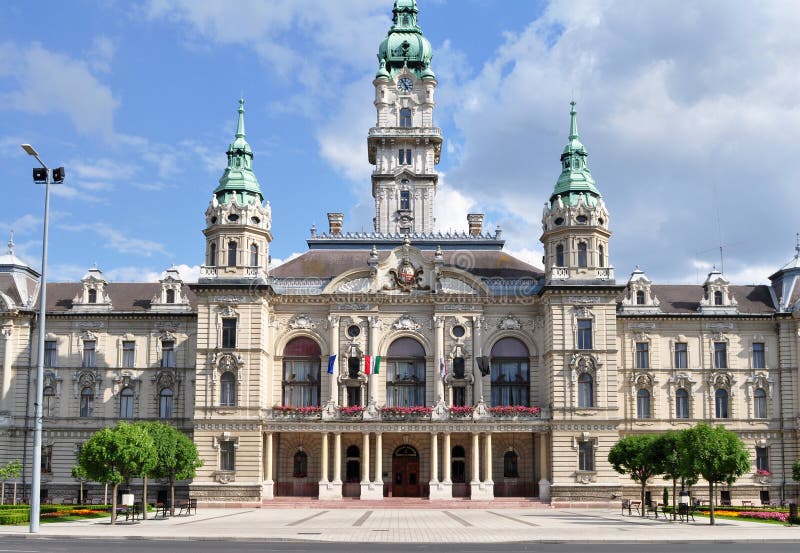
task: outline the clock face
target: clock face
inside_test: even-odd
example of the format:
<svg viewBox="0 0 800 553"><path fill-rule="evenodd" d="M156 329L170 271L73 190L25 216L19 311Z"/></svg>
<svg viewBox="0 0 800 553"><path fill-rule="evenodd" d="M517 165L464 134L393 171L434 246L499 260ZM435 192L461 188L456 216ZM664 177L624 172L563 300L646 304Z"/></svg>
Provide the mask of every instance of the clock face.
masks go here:
<svg viewBox="0 0 800 553"><path fill-rule="evenodd" d="M413 88L413 83L411 79L407 77L402 77L398 82L398 89L402 92L410 92Z"/></svg>

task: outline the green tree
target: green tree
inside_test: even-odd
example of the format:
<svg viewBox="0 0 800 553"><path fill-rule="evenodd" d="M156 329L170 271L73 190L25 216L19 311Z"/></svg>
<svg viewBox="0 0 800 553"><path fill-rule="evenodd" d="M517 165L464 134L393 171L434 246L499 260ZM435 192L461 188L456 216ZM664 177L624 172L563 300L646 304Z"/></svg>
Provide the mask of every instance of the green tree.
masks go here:
<svg viewBox="0 0 800 553"><path fill-rule="evenodd" d="M661 467L664 479L672 481L673 487L672 499L673 519L676 513L677 483L680 479L682 489L685 487L690 487L696 483L698 478L697 474L692 472L693 468L689 463L686 455L680 444L680 435L682 431L669 431L659 435L655 446L658 451L658 455L661 460Z"/></svg>
<svg viewBox="0 0 800 553"><path fill-rule="evenodd" d="M7 462L6 466L0 469L0 479L2 479L2 488L0 492L2 496L2 500L0 500L0 504L4 503L5 491L5 485L7 480L14 480L13 487L13 504L16 505L17 501L17 489L18 483L17 479L22 475L23 467L21 463L17 460L14 460Z"/></svg>
<svg viewBox="0 0 800 553"><path fill-rule="evenodd" d="M648 479L661 473L661 459L659 458L657 444L658 436L653 434L645 434L628 436L618 441L609 452L608 459L614 470L621 474L627 474L641 486L641 500L644 508L645 492ZM642 508L641 515L645 516L646 509Z"/></svg>
<svg viewBox="0 0 800 553"><path fill-rule="evenodd" d="M176 480L182 480L193 478L196 474L196 469L202 466L196 446L192 440L175 428L166 424L156 422L147 424L147 429L152 438L157 450L157 461L154 467L149 473L150 478L168 479L170 491L170 513L174 515L175 503L174 485Z"/></svg>
<svg viewBox="0 0 800 553"><path fill-rule="evenodd" d="M157 452L150 434L140 425L133 425L122 422L116 427L102 429L91 436L81 449L78 458L78 463L83 469L89 479L99 482L112 484L112 525L116 522L117 493L119 484L132 478L145 475L151 471L157 460Z"/></svg>
<svg viewBox="0 0 800 553"><path fill-rule="evenodd" d="M681 432L679 444L686 454L686 470L702 476L709 483L710 524L715 524L715 485L721 483L732 484L737 478L751 469L751 465L748 452L744 444L734 432L728 430L723 426L712 427L707 424L701 423L694 427Z"/></svg>
<svg viewBox="0 0 800 553"><path fill-rule="evenodd" d="M83 467L79 465L74 465L71 470L71 476L75 479L79 481L80 488L79 493L79 503L84 503L84 482L88 480L88 477Z"/></svg>
<svg viewBox="0 0 800 553"><path fill-rule="evenodd" d="M795 482L800 483L800 460L796 460L792 466L792 476L795 481Z"/></svg>

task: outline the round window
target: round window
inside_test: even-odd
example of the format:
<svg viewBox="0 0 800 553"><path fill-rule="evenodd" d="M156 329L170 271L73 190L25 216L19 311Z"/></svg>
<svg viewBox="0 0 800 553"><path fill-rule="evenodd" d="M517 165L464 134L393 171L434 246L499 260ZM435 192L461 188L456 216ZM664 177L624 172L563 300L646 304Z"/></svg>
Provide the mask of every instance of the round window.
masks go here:
<svg viewBox="0 0 800 553"><path fill-rule="evenodd" d="M562 225L564 223L564 219L560 217L555 219L554 224L558 226Z"/></svg>
<svg viewBox="0 0 800 553"><path fill-rule="evenodd" d="M466 332L465 327L461 325L457 325L452 328L452 333L456 338L460 338L464 336Z"/></svg>
<svg viewBox="0 0 800 553"><path fill-rule="evenodd" d="M217 222L217 217L215 216L211 218L211 222L212 224L216 224Z"/></svg>
<svg viewBox="0 0 800 553"><path fill-rule="evenodd" d="M251 223L255 225L256 225L260 224L260 218L256 217L251 217Z"/></svg>
<svg viewBox="0 0 800 553"><path fill-rule="evenodd" d="M603 218L599 218L598 220L598 224L601 225L605 224L604 223L604 219Z"/></svg>
<svg viewBox="0 0 800 553"><path fill-rule="evenodd" d="M361 332L361 328L357 325L353 324L355 325L350 325L347 329L347 335L352 338L358 337L359 336Z"/></svg>
<svg viewBox="0 0 800 553"><path fill-rule="evenodd" d="M231 214L228 216L228 220L232 222L238 221L239 219L239 215L235 214Z"/></svg>
<svg viewBox="0 0 800 553"><path fill-rule="evenodd" d="M576 219L578 223L582 224L586 224L588 220L588 218L584 215L578 215Z"/></svg>

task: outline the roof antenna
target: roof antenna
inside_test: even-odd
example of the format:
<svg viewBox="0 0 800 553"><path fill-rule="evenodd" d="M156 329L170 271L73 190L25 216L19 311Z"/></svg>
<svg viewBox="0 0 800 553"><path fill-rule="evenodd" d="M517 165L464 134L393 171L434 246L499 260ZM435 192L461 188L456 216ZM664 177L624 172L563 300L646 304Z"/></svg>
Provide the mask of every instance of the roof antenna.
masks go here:
<svg viewBox="0 0 800 553"><path fill-rule="evenodd" d="M720 272L724 275L724 255L723 248L725 247L722 242L721 221L719 207L718 194L717 189L716 182L715 179L712 183L714 200L716 211L716 218L718 234L719 245L720 259Z"/></svg>

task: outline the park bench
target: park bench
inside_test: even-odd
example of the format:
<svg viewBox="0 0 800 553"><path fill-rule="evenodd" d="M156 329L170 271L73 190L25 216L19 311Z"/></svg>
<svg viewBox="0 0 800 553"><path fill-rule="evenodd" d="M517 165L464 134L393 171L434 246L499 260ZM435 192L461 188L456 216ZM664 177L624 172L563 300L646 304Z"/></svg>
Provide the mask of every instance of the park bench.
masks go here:
<svg viewBox="0 0 800 553"><path fill-rule="evenodd" d="M187 515L191 515L193 509L196 515L197 505L197 498L191 498L184 501L180 501L176 504L179 508L179 515L185 514Z"/></svg>
<svg viewBox="0 0 800 553"><path fill-rule="evenodd" d="M641 514L641 500L632 500L626 499L622 501L622 513L624 516L626 509L628 514L628 515L632 515L632 510L636 510L637 514Z"/></svg>
<svg viewBox="0 0 800 553"><path fill-rule="evenodd" d="M659 505L657 501L652 501L645 504L645 516L648 516L652 513L657 520L659 517ZM666 519L666 514L662 509L662 514Z"/></svg>

